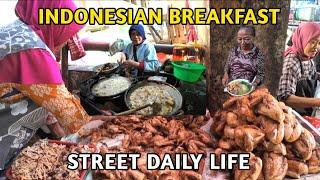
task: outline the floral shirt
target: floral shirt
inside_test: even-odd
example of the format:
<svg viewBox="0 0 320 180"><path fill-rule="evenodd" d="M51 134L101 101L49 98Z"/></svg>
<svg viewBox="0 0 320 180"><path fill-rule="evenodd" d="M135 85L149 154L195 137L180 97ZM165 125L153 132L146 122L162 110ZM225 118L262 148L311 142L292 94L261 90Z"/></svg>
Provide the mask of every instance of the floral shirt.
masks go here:
<svg viewBox="0 0 320 180"><path fill-rule="evenodd" d="M254 83L257 85L263 82L264 78L264 56L261 51L260 49L255 46L254 46L250 52L246 53L245 53L238 47L233 48L229 53L229 55L227 61L225 65L224 72L228 74L229 76L229 81L231 81L237 79L246 79L250 81L252 81L256 75L256 79Z"/></svg>

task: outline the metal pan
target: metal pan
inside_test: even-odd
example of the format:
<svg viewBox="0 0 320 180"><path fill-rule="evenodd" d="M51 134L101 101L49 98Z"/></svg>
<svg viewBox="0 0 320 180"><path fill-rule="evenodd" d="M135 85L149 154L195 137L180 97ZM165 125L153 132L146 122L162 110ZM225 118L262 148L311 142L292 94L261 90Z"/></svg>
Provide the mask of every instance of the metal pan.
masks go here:
<svg viewBox="0 0 320 180"><path fill-rule="evenodd" d="M105 64L104 64L97 66L93 69L96 74L99 75L107 75L114 74L117 70L119 67L119 63L107 63Z"/></svg>
<svg viewBox="0 0 320 180"><path fill-rule="evenodd" d="M170 95L174 99L175 103L175 104L172 111L166 115L169 116L175 115L181 111L178 110L181 110L183 101L183 98L180 92L173 86L167 83L158 81L146 80L145 80L132 85L127 91L125 94L125 101L126 105L129 109L133 109L131 107L131 103L129 98L132 92L134 92L137 88L142 87L148 85L161 85Z"/></svg>
<svg viewBox="0 0 320 180"><path fill-rule="evenodd" d="M91 85L90 89L91 93L93 96L95 98L101 101L106 101L118 98L124 96L125 92L129 89L132 84L133 81L129 78L116 75L114 75L110 77L103 77L101 78L97 81ZM116 77L126 78L130 83L130 85L126 88L121 91L111 95L106 96L100 95L102 96L95 94L97 93L94 93L92 89L94 88L94 86L101 82L111 78L118 78ZM107 87L111 89L114 88L111 84L110 87Z"/></svg>

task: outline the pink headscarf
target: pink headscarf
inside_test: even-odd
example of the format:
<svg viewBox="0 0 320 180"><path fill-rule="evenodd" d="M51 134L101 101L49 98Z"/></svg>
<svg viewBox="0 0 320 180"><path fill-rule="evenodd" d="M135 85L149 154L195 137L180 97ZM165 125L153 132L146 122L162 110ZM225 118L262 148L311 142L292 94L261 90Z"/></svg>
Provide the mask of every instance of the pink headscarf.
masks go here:
<svg viewBox="0 0 320 180"><path fill-rule="evenodd" d="M73 11L75 11L77 8L72 0L19 0L16 6L16 13L20 19L31 27L42 39L51 50L65 42L78 32L83 26L77 24L73 22L68 25L56 25L52 23L51 25L38 25L38 8L47 8L51 9L58 8L67 8Z"/></svg>
<svg viewBox="0 0 320 180"><path fill-rule="evenodd" d="M63 82L61 75L59 66L52 56L49 51L42 49L29 49L5 56L0 62L0 70L1 74L0 79L0 83L18 83L27 85L34 84L62 84ZM38 8L68 8L74 11L77 8L72 0L19 0L16 6L16 13L19 18L36 32L38 35L52 51L57 47L65 42L78 32L83 26L72 23L68 25L38 25Z"/></svg>
<svg viewBox="0 0 320 180"><path fill-rule="evenodd" d="M304 53L304 49L310 40L311 40L317 36L320 35L320 25L316 23L310 22L306 23L304 23L299 25L299 26L293 34L292 37L292 41L293 45L291 47L287 48L284 54L284 56L287 56L289 54L294 54L303 58L302 60L309 60L313 58L314 57L306 57Z"/></svg>

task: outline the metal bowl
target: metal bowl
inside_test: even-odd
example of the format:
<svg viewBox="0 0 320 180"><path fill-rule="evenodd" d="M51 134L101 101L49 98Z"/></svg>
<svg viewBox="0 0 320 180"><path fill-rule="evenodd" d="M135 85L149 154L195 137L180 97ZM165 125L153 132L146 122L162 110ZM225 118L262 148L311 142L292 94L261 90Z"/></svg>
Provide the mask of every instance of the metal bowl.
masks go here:
<svg viewBox="0 0 320 180"><path fill-rule="evenodd" d="M127 90L129 89L132 84L132 80L129 78L116 75L112 75L114 76L101 78L99 80L92 84L90 90L91 90L91 94L97 99L99 99L103 101L107 101L110 100L115 99L124 95ZM92 89L94 88L94 86L100 83L105 80L112 78L117 78L119 77L124 78L131 82L129 87L125 89L123 89L120 93L120 91L117 93L115 93L111 95L107 96L103 95L99 95L95 93L94 93ZM110 86L109 88L115 88Z"/></svg>
<svg viewBox="0 0 320 180"><path fill-rule="evenodd" d="M94 69L93 69L95 73L102 75L108 75L113 73L116 72L117 68L118 70L119 64L117 63L108 63L104 64L94 67Z"/></svg>
<svg viewBox="0 0 320 180"><path fill-rule="evenodd" d="M125 96L125 100L126 106L130 109L131 109L131 105L130 98L129 98L132 92L133 92L140 87L148 85L161 85L173 98L175 102L175 106L174 106L172 111L166 115L172 116L170 115L176 115L181 110L183 101L183 98L180 92L173 86L167 83L158 81L148 80L144 80L146 81L141 81L134 84L127 90Z"/></svg>
<svg viewBox="0 0 320 180"><path fill-rule="evenodd" d="M234 80L228 83L225 89L226 92L232 96L236 96L238 97L247 95L251 93L254 89L253 85L247 80L245 79L238 79ZM236 94L229 88L235 84L243 84L247 86L249 90L242 94Z"/></svg>

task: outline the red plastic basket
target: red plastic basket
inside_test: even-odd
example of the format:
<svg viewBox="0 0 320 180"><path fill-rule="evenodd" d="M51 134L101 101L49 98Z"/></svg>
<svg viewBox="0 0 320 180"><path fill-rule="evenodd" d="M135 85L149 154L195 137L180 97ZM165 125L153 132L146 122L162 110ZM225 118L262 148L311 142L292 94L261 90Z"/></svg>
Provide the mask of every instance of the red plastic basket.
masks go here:
<svg viewBox="0 0 320 180"><path fill-rule="evenodd" d="M61 145L66 145L68 147L73 146L77 146L78 144L71 142L67 142L55 140L48 140L49 143L53 143ZM12 176L12 169L10 166L6 172L6 177L10 180L15 180ZM87 170L84 170L80 171L80 180L84 180L87 173ZM98 151L96 147L97 146L92 145L88 145L89 147L94 149L94 153L98 152ZM87 169L91 168L90 167L90 163L87 164L89 164Z"/></svg>

